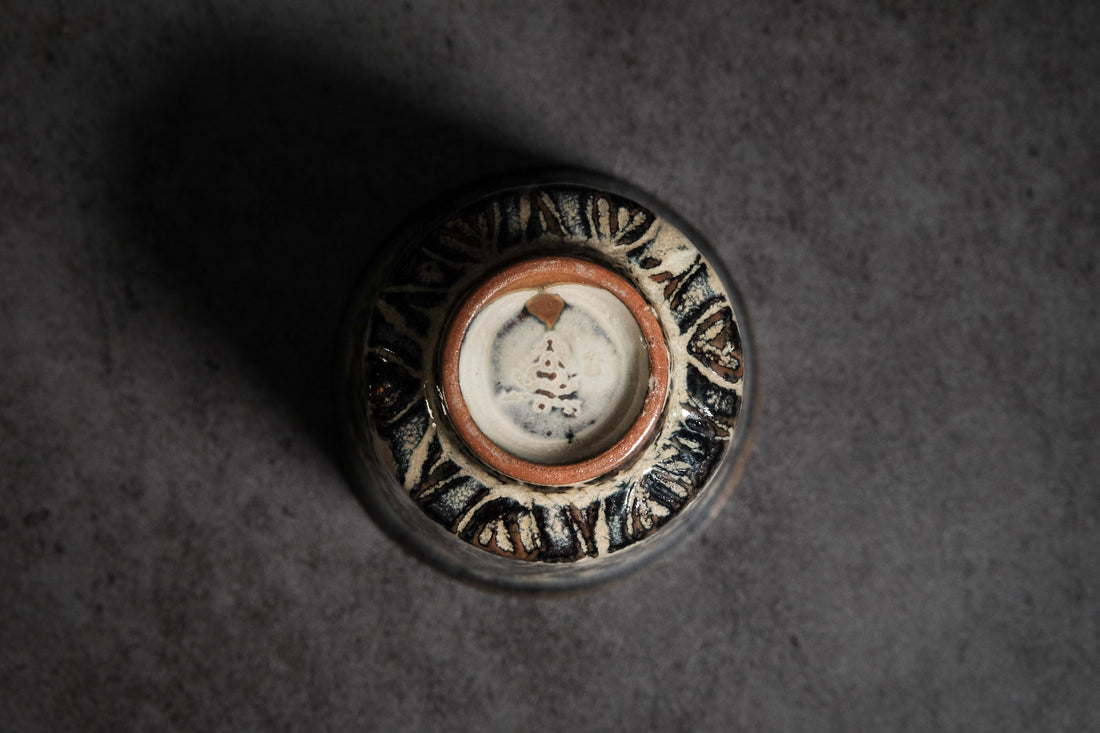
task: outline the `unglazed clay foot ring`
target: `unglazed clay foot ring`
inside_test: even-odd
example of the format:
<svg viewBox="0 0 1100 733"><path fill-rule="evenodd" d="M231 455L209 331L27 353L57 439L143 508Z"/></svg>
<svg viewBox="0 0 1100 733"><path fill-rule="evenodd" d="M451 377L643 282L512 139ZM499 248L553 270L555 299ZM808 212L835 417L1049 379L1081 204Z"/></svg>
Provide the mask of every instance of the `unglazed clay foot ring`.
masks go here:
<svg viewBox="0 0 1100 733"><path fill-rule="evenodd" d="M482 462L511 478L537 485L558 487L581 483L609 474L638 454L654 433L666 401L669 381L669 354L659 322L651 307L629 282L606 267L575 257L538 257L511 265L487 278L460 304L441 343L440 382L445 408L456 433Z"/></svg>

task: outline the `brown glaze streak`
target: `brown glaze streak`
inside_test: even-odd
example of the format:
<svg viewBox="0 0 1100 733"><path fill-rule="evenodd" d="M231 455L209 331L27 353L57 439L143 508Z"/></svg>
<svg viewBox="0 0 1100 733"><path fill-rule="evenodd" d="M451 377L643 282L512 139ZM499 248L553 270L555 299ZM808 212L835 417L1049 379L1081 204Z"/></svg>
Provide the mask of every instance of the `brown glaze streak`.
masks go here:
<svg viewBox="0 0 1100 733"><path fill-rule="evenodd" d="M743 366L741 348L732 311L727 307L714 313L699 325L688 346L688 350L703 363L724 379L731 381L741 378L743 374ZM713 331L714 335L707 340L706 336Z"/></svg>
<svg viewBox="0 0 1100 733"><path fill-rule="evenodd" d="M484 281L462 304L450 325L442 344L440 381L446 410L457 433L480 459L490 466L511 477L528 483L545 486L565 486L585 482L608 473L627 461L646 445L660 418L668 391L669 381L669 355L662 331L655 315L644 299L625 279L606 268L584 260L568 257L541 257L510 266ZM608 450L589 459L566 465L539 464L522 459L500 448L481 431L473 420L460 389L458 364L462 344L469 326L480 311L499 296L518 290L551 286L565 283L575 283L602 288L612 293L631 311L647 343L650 387L638 417L624 436Z"/></svg>

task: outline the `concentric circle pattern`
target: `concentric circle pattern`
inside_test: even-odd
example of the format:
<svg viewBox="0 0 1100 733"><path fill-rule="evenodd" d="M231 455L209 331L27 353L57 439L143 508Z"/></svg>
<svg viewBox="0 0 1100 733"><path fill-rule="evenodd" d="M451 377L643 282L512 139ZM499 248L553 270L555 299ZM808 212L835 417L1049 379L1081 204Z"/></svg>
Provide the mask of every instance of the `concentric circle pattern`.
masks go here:
<svg viewBox="0 0 1100 733"><path fill-rule="evenodd" d="M572 257L542 256L520 261L487 278L461 304L442 341L440 377L444 405L459 436L479 458L508 477L532 484L557 487L586 482L617 470L638 453L657 428L668 390L669 355L660 324L645 299L624 278L593 262Z"/></svg>
<svg viewBox="0 0 1100 733"><path fill-rule="evenodd" d="M745 451L747 376L742 306L727 281L697 245L698 238L646 206L616 194L579 185L551 184L497 191L447 217L427 232L400 244L402 252L373 286L365 288L352 307L344 362L348 437L372 502L385 504L390 521L411 525L396 531L431 558L485 565L471 574L483 579L511 567L447 545L457 543L525 564L596 568L619 554L629 554L696 512L715 507L728 486L732 467ZM667 378L644 438L608 471L570 481L542 482L504 470L473 447L448 409L448 389L486 394L473 412L472 423L497 436L493 445L515 443L505 452L532 464L573 465L605 450L605 444L549 447L554 437L526 440L508 420L520 410L559 410L545 419L565 425L591 401L593 411L601 404L595 390L582 394L582 359L553 372L552 405L521 402L535 392L540 372L512 371L514 384L491 371L489 353L511 349L534 360L548 354L514 340L583 326L607 341L581 344L586 353L608 353L589 361L621 359L620 368L646 382L606 388L608 404L618 399L634 420L644 399L654 402L649 351L659 340ZM592 317L617 318L615 308L600 306L599 293L568 290L577 283L540 282L525 289L496 293L465 319L460 336L451 334L456 317L494 274L536 257L580 259L612 273L645 301L640 307L660 331L643 345L640 357L624 345L632 331L617 322L592 331ZM571 299L578 305L561 326L555 325ZM520 313L534 314L542 324L515 318ZM533 335L511 335L518 322ZM468 331L473 351L460 355Z"/></svg>

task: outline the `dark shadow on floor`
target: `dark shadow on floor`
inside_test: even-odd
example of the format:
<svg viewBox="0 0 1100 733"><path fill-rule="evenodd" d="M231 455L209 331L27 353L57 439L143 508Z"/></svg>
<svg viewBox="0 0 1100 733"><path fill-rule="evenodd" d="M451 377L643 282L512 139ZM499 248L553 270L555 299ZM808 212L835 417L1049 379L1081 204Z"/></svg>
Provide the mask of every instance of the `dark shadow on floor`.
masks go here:
<svg viewBox="0 0 1100 733"><path fill-rule="evenodd" d="M337 63L269 47L226 42L200 47L156 93L127 110L120 124L119 230L123 241L134 242L152 258L165 286L183 294L188 313L227 335L258 378L267 381L323 448L336 457L338 445L332 385L332 368L343 306L364 269L382 260L387 235L421 205L448 191L485 178L547 167L544 162L434 112L411 90L396 90Z"/></svg>

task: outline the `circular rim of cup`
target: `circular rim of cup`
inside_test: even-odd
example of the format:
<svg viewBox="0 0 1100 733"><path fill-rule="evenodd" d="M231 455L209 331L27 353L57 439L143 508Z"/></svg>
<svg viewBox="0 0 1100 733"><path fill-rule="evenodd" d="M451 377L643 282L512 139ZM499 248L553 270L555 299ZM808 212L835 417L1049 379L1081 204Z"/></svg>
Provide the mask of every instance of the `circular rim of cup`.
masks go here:
<svg viewBox="0 0 1100 733"><path fill-rule="evenodd" d="M488 553L460 541L424 514L379 458L371 441L363 441L363 417L356 412L354 399L340 399L341 439L348 458L343 467L363 507L384 532L411 554L441 573L484 590L528 596L559 596L601 589L647 570L707 524L731 497L745 470L762 418L762 369L753 321L744 296L713 243L665 202L638 186L593 170L568 168L513 173L484 179L440 195L413 214L391 232L388 241L399 244L418 241L454 213L476 202L514 190L536 187L579 186L622 196L645 206L682 233L710 263L721 280L737 319L742 342L742 358L745 365L741 424L722 459L708 481L709 490L702 493L677 518L655 534L594 563L525 563ZM360 347L362 310L371 307L390 267L368 268L346 306L341 357L334 366L342 395L350 395L356 387L355 359ZM392 262L402 250L395 244L386 258Z"/></svg>

